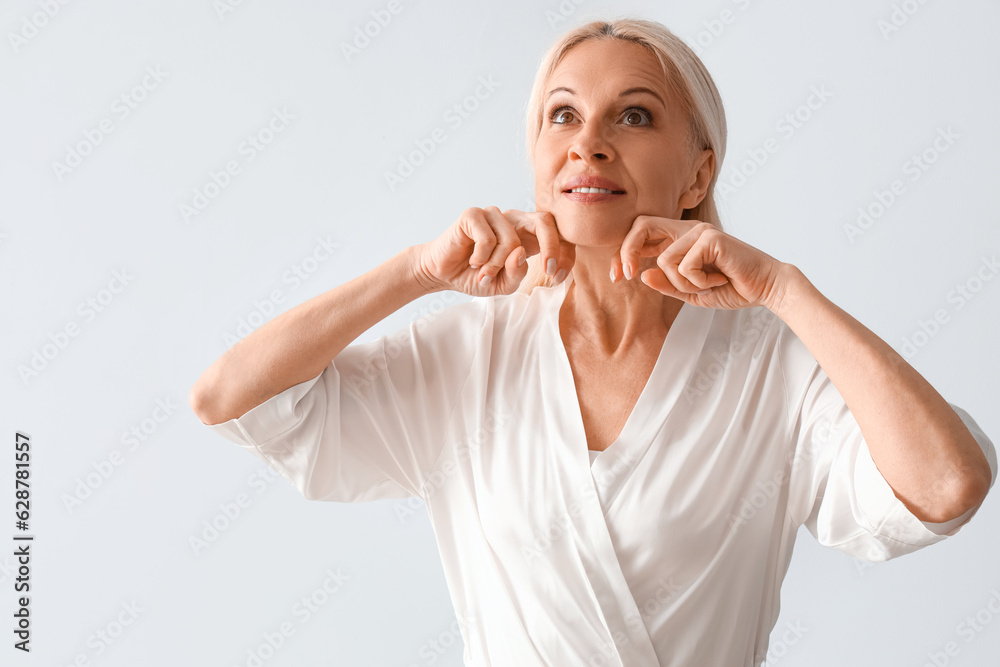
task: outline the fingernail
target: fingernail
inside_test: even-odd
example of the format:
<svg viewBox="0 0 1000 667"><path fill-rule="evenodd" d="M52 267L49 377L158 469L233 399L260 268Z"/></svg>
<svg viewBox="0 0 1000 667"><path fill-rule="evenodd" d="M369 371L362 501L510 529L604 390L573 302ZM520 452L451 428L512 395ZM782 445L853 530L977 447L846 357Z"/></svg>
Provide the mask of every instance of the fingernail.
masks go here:
<svg viewBox="0 0 1000 667"><path fill-rule="evenodd" d="M707 289L705 290L704 290L696 292L696 294L701 295L705 295L710 294L712 290L711 289Z"/></svg>
<svg viewBox="0 0 1000 667"><path fill-rule="evenodd" d="M632 272L630 263L625 263L623 268L624 274L627 280L631 280L633 276L632 277Z"/></svg>
<svg viewBox="0 0 1000 667"><path fill-rule="evenodd" d="M479 284L484 287L490 284L493 278L494 277L488 274L481 279Z"/></svg>
<svg viewBox="0 0 1000 667"><path fill-rule="evenodd" d="M556 284L561 283L567 274L566 269L560 269L556 275L554 280Z"/></svg>
<svg viewBox="0 0 1000 667"><path fill-rule="evenodd" d="M615 271L613 267L610 271L610 279L613 284L615 281Z"/></svg>
<svg viewBox="0 0 1000 667"><path fill-rule="evenodd" d="M526 261L526 257L523 251L518 261L518 266L522 266L524 265Z"/></svg>
<svg viewBox="0 0 1000 667"><path fill-rule="evenodd" d="M547 261L546 268L546 274L551 276L556 273L557 266L557 262L555 258L551 258Z"/></svg>

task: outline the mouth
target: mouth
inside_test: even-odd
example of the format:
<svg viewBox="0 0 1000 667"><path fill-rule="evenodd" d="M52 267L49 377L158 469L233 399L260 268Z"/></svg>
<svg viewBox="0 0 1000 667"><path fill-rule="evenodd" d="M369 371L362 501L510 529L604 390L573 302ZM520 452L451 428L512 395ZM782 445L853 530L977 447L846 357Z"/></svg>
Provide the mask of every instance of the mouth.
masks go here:
<svg viewBox="0 0 1000 667"><path fill-rule="evenodd" d="M613 190L604 188L592 187L578 187L562 191L564 196L569 200L578 203L587 204L604 203L617 201L626 194L624 190Z"/></svg>
<svg viewBox="0 0 1000 667"><path fill-rule="evenodd" d="M625 190L616 190L594 187L580 187L564 190L564 193L589 193L611 194L620 195L625 194Z"/></svg>

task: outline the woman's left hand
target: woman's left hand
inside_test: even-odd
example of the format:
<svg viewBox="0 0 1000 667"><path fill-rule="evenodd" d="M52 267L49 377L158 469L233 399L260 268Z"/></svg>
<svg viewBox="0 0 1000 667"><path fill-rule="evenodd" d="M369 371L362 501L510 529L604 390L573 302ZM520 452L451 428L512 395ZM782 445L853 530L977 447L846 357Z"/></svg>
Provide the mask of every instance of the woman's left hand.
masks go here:
<svg viewBox="0 0 1000 667"><path fill-rule="evenodd" d="M624 240L612 268L616 280L631 274L624 272L625 265L629 267L633 278L640 269L642 258L656 257L656 268L646 268L639 277L644 284L664 294L697 306L724 309L735 309L762 305L775 312L781 300L783 267L787 265L705 222L638 215Z"/></svg>

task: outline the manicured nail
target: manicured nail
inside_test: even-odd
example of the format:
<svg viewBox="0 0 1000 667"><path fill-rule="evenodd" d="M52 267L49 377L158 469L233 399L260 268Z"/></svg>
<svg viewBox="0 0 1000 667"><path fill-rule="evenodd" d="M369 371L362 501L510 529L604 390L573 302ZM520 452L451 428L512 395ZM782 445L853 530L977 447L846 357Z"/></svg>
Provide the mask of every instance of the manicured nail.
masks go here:
<svg viewBox="0 0 1000 667"><path fill-rule="evenodd" d="M488 286L491 282L493 278L494 277L488 274L481 279L479 284L483 287Z"/></svg>
<svg viewBox="0 0 1000 667"><path fill-rule="evenodd" d="M696 294L701 295L705 295L710 294L712 290L711 289L707 289L705 290L704 290L696 292Z"/></svg>
<svg viewBox="0 0 1000 667"><path fill-rule="evenodd" d="M549 277L556 273L557 266L557 262L555 258L551 258L547 261L546 268L546 273Z"/></svg>
<svg viewBox="0 0 1000 667"><path fill-rule="evenodd" d="M560 269L556 275L554 280L556 284L561 283L565 277L566 277L567 273L566 269Z"/></svg>
<svg viewBox="0 0 1000 667"><path fill-rule="evenodd" d="M523 251L518 261L518 266L522 266L524 265L526 261L526 257Z"/></svg>
<svg viewBox="0 0 1000 667"><path fill-rule="evenodd" d="M623 267L624 274L627 280L631 280L633 276L632 277L632 272L630 263L625 263Z"/></svg>
<svg viewBox="0 0 1000 667"><path fill-rule="evenodd" d="M613 267L610 271L610 279L612 283L614 283L616 278L614 269Z"/></svg>

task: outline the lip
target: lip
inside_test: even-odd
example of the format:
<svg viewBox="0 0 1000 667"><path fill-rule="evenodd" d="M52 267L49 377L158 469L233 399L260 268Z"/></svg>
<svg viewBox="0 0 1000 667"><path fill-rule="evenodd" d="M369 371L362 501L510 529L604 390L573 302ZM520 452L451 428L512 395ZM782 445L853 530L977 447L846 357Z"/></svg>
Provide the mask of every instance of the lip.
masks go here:
<svg viewBox="0 0 1000 667"><path fill-rule="evenodd" d="M563 196L574 202L587 204L590 203L598 203L615 201L625 195L620 194L598 193L578 193L564 192Z"/></svg>
<svg viewBox="0 0 1000 667"><path fill-rule="evenodd" d="M599 176L578 176L565 183L561 193L570 200L579 203L600 203L613 201L625 195L625 189L613 181ZM594 187L615 191L612 193L574 193L568 191L579 187Z"/></svg>
<svg viewBox="0 0 1000 667"><path fill-rule="evenodd" d="M589 175L582 175L573 178L564 184L561 192L566 193L572 189L580 187L593 187L617 191L624 194L626 190L621 186L613 181L599 176ZM610 196L619 196L617 195L607 195ZM577 195L582 193L573 193Z"/></svg>

